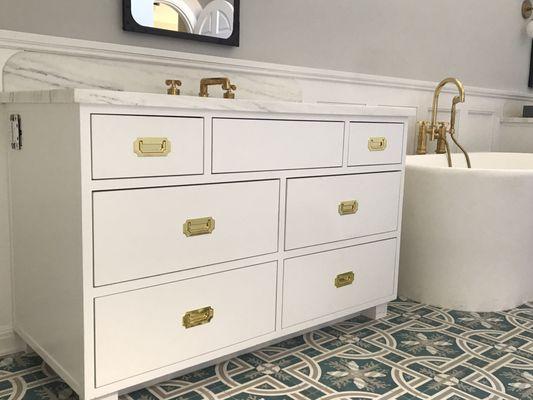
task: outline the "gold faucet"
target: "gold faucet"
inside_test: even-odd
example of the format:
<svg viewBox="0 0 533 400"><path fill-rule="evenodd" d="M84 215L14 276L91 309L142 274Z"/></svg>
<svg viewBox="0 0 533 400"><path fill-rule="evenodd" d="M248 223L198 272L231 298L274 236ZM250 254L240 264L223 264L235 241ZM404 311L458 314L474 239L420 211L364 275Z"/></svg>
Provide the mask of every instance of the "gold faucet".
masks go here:
<svg viewBox="0 0 533 400"><path fill-rule="evenodd" d="M212 85L221 85L223 90L225 90L224 94L224 98L229 99L234 99L235 95L234 91L237 89L236 85L232 85L229 78L222 77L220 78L207 78L201 79L199 97L209 97L208 87Z"/></svg>
<svg viewBox="0 0 533 400"><path fill-rule="evenodd" d="M166 85L170 87L167 90L167 94L172 95L180 95L180 90L179 88L182 84L183 83L179 80L175 80L169 79L165 81Z"/></svg>
<svg viewBox="0 0 533 400"><path fill-rule="evenodd" d="M446 78L439 83L436 88L433 96L432 115L431 121L418 121L419 126L417 147L417 154L426 154L428 137L432 141L437 139L437 143L436 154L447 154L448 166L452 168L452 162L450 150L446 135L449 133L453 141L465 156L468 168L472 168L469 156L465 149L458 143L455 137L456 109L456 105L465 101L465 90L463 84L457 78ZM450 123L440 122L437 121L438 106L440 94L444 86L450 83L455 84L460 95L454 97L452 101L451 116Z"/></svg>

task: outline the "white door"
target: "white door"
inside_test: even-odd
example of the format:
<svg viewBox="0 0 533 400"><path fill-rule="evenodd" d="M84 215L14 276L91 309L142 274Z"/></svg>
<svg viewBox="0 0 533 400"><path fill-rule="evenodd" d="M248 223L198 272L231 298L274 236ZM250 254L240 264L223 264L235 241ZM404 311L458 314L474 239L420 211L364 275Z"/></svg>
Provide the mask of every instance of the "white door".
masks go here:
<svg viewBox="0 0 533 400"><path fill-rule="evenodd" d="M225 0L213 0L203 9L198 18L197 23L194 29L194 33L196 34L221 38L225 39L230 37L233 31L234 9L232 4Z"/></svg>

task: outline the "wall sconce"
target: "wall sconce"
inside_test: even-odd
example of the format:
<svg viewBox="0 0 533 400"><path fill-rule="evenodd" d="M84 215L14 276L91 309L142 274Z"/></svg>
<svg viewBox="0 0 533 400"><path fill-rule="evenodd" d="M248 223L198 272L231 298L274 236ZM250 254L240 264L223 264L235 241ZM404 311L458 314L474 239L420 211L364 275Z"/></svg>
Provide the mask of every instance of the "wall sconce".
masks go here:
<svg viewBox="0 0 533 400"><path fill-rule="evenodd" d="M522 4L522 8L521 9L523 18L526 19L530 19L533 14L533 5L531 1L532 0L524 0ZM526 28L528 36L533 39L533 20L528 23Z"/></svg>

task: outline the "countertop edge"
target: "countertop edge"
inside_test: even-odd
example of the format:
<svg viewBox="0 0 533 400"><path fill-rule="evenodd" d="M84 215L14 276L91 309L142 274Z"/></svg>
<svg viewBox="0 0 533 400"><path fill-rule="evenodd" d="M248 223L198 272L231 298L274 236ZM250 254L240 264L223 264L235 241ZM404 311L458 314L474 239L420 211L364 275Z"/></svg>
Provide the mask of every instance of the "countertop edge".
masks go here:
<svg viewBox="0 0 533 400"><path fill-rule="evenodd" d="M229 100L220 98L204 98L189 96L170 96L163 94L115 91L94 89L51 89L52 90L4 92L0 92L0 103L7 104L68 104L75 103L80 104L172 108L194 110L250 112L263 113L335 115L409 117L416 115L416 110L408 107L382 106L371 106L336 104L306 103L279 101L252 100L246 99Z"/></svg>

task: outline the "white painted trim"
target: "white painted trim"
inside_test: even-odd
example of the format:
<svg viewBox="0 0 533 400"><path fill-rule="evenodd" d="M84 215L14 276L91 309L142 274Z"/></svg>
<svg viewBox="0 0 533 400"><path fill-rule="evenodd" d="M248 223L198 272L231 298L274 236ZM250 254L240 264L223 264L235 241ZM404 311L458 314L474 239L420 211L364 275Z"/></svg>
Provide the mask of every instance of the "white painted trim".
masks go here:
<svg viewBox="0 0 533 400"><path fill-rule="evenodd" d="M25 348L24 344L20 338L14 332L11 327L0 326L0 357L16 353L24 350Z"/></svg>
<svg viewBox="0 0 533 400"><path fill-rule="evenodd" d="M60 54L81 56L164 65L170 65L201 69L222 70L230 72L249 73L262 75L320 81L337 82L394 88L410 89L429 92L433 92L436 82L355 73L269 63L165 50L84 40L59 37L6 30L0 30L0 48L19 50L27 50ZM533 91L513 91L473 87L466 87L468 95L520 101L533 101Z"/></svg>
<svg viewBox="0 0 533 400"><path fill-rule="evenodd" d="M500 120L501 124L533 124L533 118L513 117L509 117L507 118L503 118Z"/></svg>

